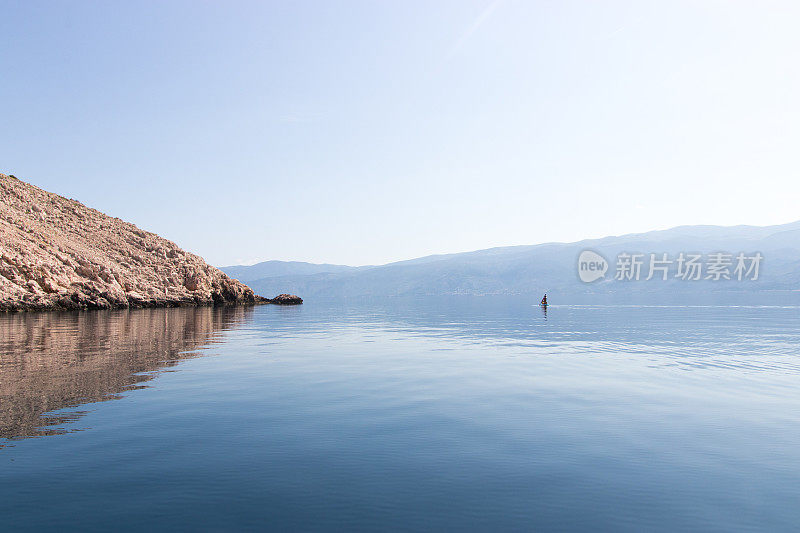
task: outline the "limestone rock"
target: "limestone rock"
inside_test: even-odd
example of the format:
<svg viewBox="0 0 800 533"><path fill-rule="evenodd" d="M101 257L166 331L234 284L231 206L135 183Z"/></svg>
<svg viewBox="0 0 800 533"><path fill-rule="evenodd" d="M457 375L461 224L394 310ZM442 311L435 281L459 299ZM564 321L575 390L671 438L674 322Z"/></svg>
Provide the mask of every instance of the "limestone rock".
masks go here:
<svg viewBox="0 0 800 533"><path fill-rule="evenodd" d="M0 174L0 311L67 309L96 309L245 303L252 304L262 300L250 288L203 261L199 256L181 250L176 244L123 221L23 182L12 176Z"/></svg>

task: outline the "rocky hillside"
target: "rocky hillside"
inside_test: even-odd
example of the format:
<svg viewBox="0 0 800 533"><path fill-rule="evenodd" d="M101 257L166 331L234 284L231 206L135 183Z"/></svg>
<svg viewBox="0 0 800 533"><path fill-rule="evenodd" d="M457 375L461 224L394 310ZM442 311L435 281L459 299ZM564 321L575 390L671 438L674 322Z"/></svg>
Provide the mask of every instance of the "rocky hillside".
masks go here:
<svg viewBox="0 0 800 533"><path fill-rule="evenodd" d="M64 309L95 309L241 303L253 303L260 299L250 288L204 262L202 258L182 250L176 244L123 221L89 208L76 201L47 192L11 176L0 174L0 311Z"/></svg>

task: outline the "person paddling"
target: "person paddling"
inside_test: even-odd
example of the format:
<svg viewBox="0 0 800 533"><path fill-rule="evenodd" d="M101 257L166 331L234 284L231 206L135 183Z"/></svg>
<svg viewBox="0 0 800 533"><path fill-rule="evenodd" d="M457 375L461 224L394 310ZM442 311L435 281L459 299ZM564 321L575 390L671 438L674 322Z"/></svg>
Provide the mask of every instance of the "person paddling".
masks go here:
<svg viewBox="0 0 800 533"><path fill-rule="evenodd" d="M547 297L546 293L545 293L541 301L540 305L544 306L548 306Z"/></svg>

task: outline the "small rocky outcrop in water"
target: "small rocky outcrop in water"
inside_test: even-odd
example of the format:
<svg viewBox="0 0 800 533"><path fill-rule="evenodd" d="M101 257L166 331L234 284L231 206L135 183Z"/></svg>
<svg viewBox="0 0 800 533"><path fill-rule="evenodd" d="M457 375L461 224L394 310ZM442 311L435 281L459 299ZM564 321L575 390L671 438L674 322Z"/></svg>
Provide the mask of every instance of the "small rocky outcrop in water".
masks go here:
<svg viewBox="0 0 800 533"><path fill-rule="evenodd" d="M287 294L281 294L272 299L268 299L267 302L274 304L285 305L298 305L303 303L303 300L299 296Z"/></svg>
<svg viewBox="0 0 800 533"><path fill-rule="evenodd" d="M242 303L250 304L269 300L256 296L250 288L203 261L200 257L182 250L176 244L119 219L110 217L73 200L58 196L4 174L0 174L0 311L67 309L96 309Z"/></svg>

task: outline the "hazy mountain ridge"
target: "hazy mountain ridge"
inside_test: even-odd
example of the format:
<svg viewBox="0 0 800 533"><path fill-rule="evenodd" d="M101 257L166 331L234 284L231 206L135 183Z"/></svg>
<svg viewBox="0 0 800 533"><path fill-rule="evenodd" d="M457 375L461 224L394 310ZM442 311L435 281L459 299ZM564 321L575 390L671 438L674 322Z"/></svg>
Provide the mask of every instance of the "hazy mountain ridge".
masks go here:
<svg viewBox="0 0 800 533"><path fill-rule="evenodd" d="M257 263L253 265L238 265L223 267L219 268L230 276L244 283L255 280L285 276L309 275L333 272L344 272L353 271L370 267L355 267L343 265L329 264L318 264L295 261L281 261L274 260Z"/></svg>
<svg viewBox="0 0 800 533"><path fill-rule="evenodd" d="M546 291L559 298L589 298L611 294L623 296L694 294L698 292L723 293L781 292L791 294L800 288L800 222L772 226L682 226L664 230L583 240L573 243L550 243L494 248L461 253L431 256L366 268L354 268L308 274L295 273L247 281L258 291L288 290L309 297L418 296L457 294L522 294L539 295ZM622 252L669 254L672 258L681 252L713 253L719 251L732 254L761 252L764 256L758 281L686 281L674 279L643 281L647 274L645 267L641 281L613 281L616 256ZM610 264L604 280L589 284L579 281L577 273L577 257L583 249L591 249L603 255ZM222 269L230 273L231 267Z"/></svg>

